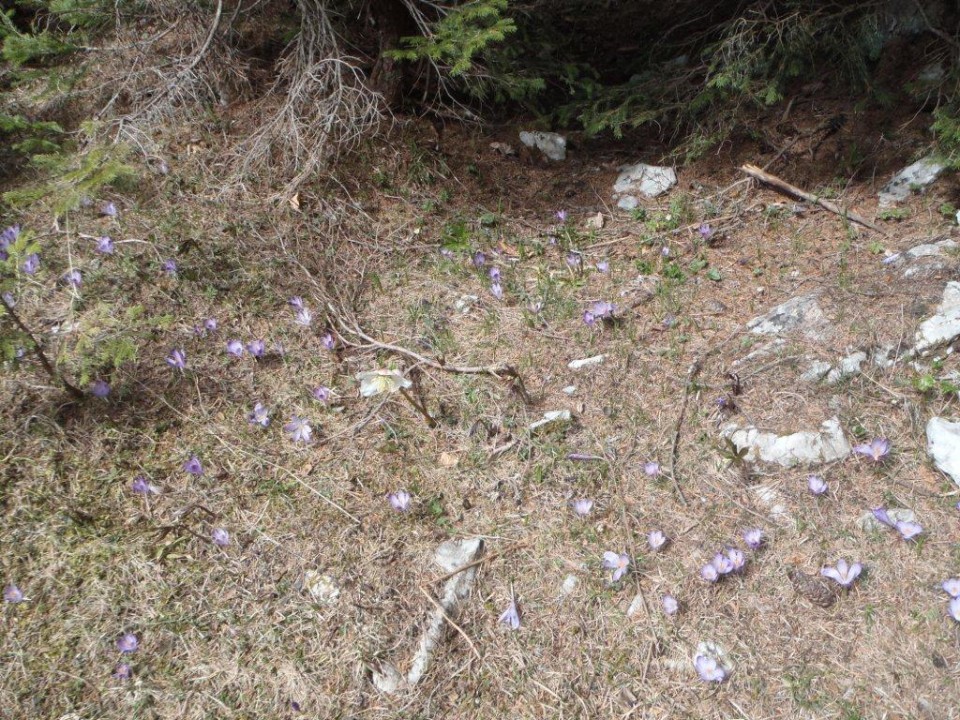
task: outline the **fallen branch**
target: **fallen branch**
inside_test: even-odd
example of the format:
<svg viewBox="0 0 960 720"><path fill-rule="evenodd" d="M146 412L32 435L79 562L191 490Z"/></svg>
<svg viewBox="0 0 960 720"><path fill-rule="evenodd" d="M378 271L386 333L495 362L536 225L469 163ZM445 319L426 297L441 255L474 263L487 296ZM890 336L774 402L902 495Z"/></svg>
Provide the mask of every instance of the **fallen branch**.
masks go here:
<svg viewBox="0 0 960 720"><path fill-rule="evenodd" d="M486 374L501 380L504 376L510 379L526 404L533 404L519 373L512 365L506 363L478 366L463 366L453 365L426 357L404 347L379 341L368 335L357 324L348 324L334 308L328 305L330 316L340 327L342 331L337 333L345 343L355 348L370 348L382 350L406 357L420 364L445 372L457 374ZM351 342L344 336L344 332L362 339L366 344Z"/></svg>
<svg viewBox="0 0 960 720"><path fill-rule="evenodd" d="M885 236L887 235L886 231L854 212L845 210L835 203L807 192L751 164L741 166L741 171L781 192L817 205L844 218L863 226Z"/></svg>

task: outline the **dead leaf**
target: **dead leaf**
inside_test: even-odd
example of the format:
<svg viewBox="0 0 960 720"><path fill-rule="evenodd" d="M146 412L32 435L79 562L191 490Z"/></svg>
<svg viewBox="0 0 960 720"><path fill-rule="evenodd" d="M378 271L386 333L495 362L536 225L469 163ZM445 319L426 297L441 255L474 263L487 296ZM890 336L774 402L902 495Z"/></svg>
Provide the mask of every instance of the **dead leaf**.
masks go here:
<svg viewBox="0 0 960 720"><path fill-rule="evenodd" d="M450 468L457 466L459 462L459 457L457 454L448 452L441 452L439 459L439 463L441 467Z"/></svg>
<svg viewBox="0 0 960 720"><path fill-rule="evenodd" d="M589 229L599 230L603 228L605 220L602 212L598 212L595 216L590 218L586 220L585 225Z"/></svg>
<svg viewBox="0 0 960 720"><path fill-rule="evenodd" d="M290 198L288 202L292 209L299 211L300 207L299 194L297 193Z"/></svg>

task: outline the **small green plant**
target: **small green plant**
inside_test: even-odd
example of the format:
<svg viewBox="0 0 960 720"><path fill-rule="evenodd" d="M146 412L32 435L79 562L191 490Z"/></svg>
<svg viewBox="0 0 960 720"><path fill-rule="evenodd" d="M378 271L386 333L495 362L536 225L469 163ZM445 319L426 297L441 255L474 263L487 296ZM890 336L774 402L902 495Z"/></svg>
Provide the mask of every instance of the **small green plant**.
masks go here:
<svg viewBox="0 0 960 720"><path fill-rule="evenodd" d="M900 221L910 217L910 210L907 208L889 208L881 211L878 216L880 220L887 221Z"/></svg>

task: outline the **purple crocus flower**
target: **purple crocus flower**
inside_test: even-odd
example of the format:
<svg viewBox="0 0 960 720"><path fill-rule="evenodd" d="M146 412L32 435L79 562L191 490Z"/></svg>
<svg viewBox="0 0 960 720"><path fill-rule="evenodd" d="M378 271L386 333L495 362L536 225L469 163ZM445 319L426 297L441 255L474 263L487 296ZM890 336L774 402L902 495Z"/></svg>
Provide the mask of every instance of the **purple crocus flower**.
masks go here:
<svg viewBox="0 0 960 720"><path fill-rule="evenodd" d="M121 653L126 654L130 654L136 651L139 646L139 641L136 635L132 633L126 633L116 640L116 646Z"/></svg>
<svg viewBox="0 0 960 720"><path fill-rule="evenodd" d="M653 530L648 535L648 546L655 552L665 547L668 542L667 536L660 530Z"/></svg>
<svg viewBox="0 0 960 720"><path fill-rule="evenodd" d="M481 251L476 251L471 257L471 261L474 267L478 269L482 267L486 264L486 254Z"/></svg>
<svg viewBox="0 0 960 720"><path fill-rule="evenodd" d="M109 384L102 380L96 380L91 386L91 394L98 398L105 398L111 393L111 388Z"/></svg>
<svg viewBox="0 0 960 720"><path fill-rule="evenodd" d="M602 563L604 568L613 571L611 578L612 583L619 581L628 570L630 563L630 556L624 553L620 554L610 551L606 551L603 555Z"/></svg>
<svg viewBox="0 0 960 720"><path fill-rule="evenodd" d="M305 307L302 307L295 312L295 321L299 324L305 327L309 327L312 323L314 317L312 311Z"/></svg>
<svg viewBox="0 0 960 720"><path fill-rule="evenodd" d="M297 416L292 416L291 420L283 428L293 442L302 442L307 443L311 441L313 430L308 420Z"/></svg>
<svg viewBox="0 0 960 720"><path fill-rule="evenodd" d="M199 459L196 455L191 455L187 462L184 464L183 469L189 473L198 476L203 475L204 471L201 463Z"/></svg>
<svg viewBox="0 0 960 720"><path fill-rule="evenodd" d="M718 663L716 659L707 655L699 654L694 658L694 666L701 679L706 682L721 683L727 678L727 671Z"/></svg>
<svg viewBox="0 0 960 720"><path fill-rule="evenodd" d="M952 598L956 598L960 597L960 578L951 578L944 581L941 586L944 591Z"/></svg>
<svg viewBox="0 0 960 720"><path fill-rule="evenodd" d="M39 267L40 261L39 255L36 253L31 253L27 257L22 265L22 269L26 274L31 275L35 274Z"/></svg>
<svg viewBox="0 0 960 720"><path fill-rule="evenodd" d="M665 613L670 616L676 615L679 610L679 604L675 597L669 594L667 594L662 597L662 606Z"/></svg>
<svg viewBox="0 0 960 720"><path fill-rule="evenodd" d="M12 292L8 291L4 291L2 295L4 302L10 307L15 307L17 303L16 299Z"/></svg>
<svg viewBox="0 0 960 720"><path fill-rule="evenodd" d="M543 301L536 301L530 303L528 307L529 311L534 314L539 314L543 310L544 306Z"/></svg>
<svg viewBox="0 0 960 720"><path fill-rule="evenodd" d="M828 566L821 569L821 575L833 580L845 588L849 588L862 572L863 568L860 563L856 563L849 564L845 559L840 558L834 567Z"/></svg>
<svg viewBox="0 0 960 720"><path fill-rule="evenodd" d="M230 545L231 541L229 532L223 528L215 528L211 533L211 540L219 547L226 547Z"/></svg>
<svg viewBox="0 0 960 720"><path fill-rule="evenodd" d="M742 571L746 563L746 558L744 553L737 548L727 548L725 552L726 556L732 567L731 572L736 573Z"/></svg>
<svg viewBox="0 0 960 720"><path fill-rule="evenodd" d="M717 571L720 576L726 575L734 571L735 567L733 561L725 554L719 551L712 559L710 563Z"/></svg>
<svg viewBox="0 0 960 720"><path fill-rule="evenodd" d="M454 252L448 248L440 248L439 252L440 252L441 256L448 259L452 259L454 256Z"/></svg>
<svg viewBox="0 0 960 720"><path fill-rule="evenodd" d="M853 451L858 454L865 456L878 463L883 461L889 454L891 447L889 440L885 438L875 438L868 443L861 444L854 447Z"/></svg>
<svg viewBox="0 0 960 720"><path fill-rule="evenodd" d="M499 283L501 279L501 272L499 268L495 267L491 267L488 272L489 277L491 281Z"/></svg>
<svg viewBox="0 0 960 720"><path fill-rule="evenodd" d="M166 362L175 369L184 370L186 366L186 357L185 352L181 349L173 349L167 357Z"/></svg>
<svg viewBox="0 0 960 720"><path fill-rule="evenodd" d="M763 546L765 539L763 531L760 529L748 529L743 532L744 541L751 550L756 550Z"/></svg>
<svg viewBox="0 0 960 720"><path fill-rule="evenodd" d="M661 467L659 463L654 461L649 461L644 464L644 472L647 476L652 478L658 476L661 471Z"/></svg>
<svg viewBox="0 0 960 720"><path fill-rule="evenodd" d="M135 494L148 495L154 495L160 492L159 488L149 482L146 477L142 475L137 475L131 483L131 489Z"/></svg>
<svg viewBox="0 0 960 720"><path fill-rule="evenodd" d="M11 583L4 587L3 597L5 602L12 604L17 604L24 601L24 595L20 588L15 584Z"/></svg>
<svg viewBox="0 0 960 720"><path fill-rule="evenodd" d="M555 215L556 218L559 222L564 223L567 221L568 217L567 212L561 209L556 212Z"/></svg>
<svg viewBox="0 0 960 720"><path fill-rule="evenodd" d="M710 225L706 223L702 223L698 228L698 232L704 241L709 241L712 236L713 236L714 232Z"/></svg>
<svg viewBox="0 0 960 720"><path fill-rule="evenodd" d="M113 240L108 236L102 236L96 239L96 252L103 254L113 254L115 249Z"/></svg>
<svg viewBox="0 0 960 720"><path fill-rule="evenodd" d="M609 272L609 265L608 261L604 260L596 263L596 268L598 272L605 274Z"/></svg>
<svg viewBox="0 0 960 720"><path fill-rule="evenodd" d="M257 425L264 428L268 427L270 423L270 416L269 411L262 403L257 402L248 416L248 421L250 424Z"/></svg>
<svg viewBox="0 0 960 720"><path fill-rule="evenodd" d="M262 358L265 353L265 341L258 339L247 342L246 349L254 358Z"/></svg>
<svg viewBox="0 0 960 720"><path fill-rule="evenodd" d="M669 257L671 255L671 251L669 247L669 246L664 245L661 249L661 256L665 258Z"/></svg>
<svg viewBox="0 0 960 720"><path fill-rule="evenodd" d="M177 275L178 267L176 261L173 259L168 259L163 262L162 266L162 270L169 276L174 277Z"/></svg>
<svg viewBox="0 0 960 720"><path fill-rule="evenodd" d="M719 579L721 575L713 563L708 563L701 568L700 572L701 578L710 583L716 583Z"/></svg>
<svg viewBox="0 0 960 720"><path fill-rule="evenodd" d="M132 669L130 665L126 663L120 663L115 668L112 674L112 677L118 680L126 681L132 679Z"/></svg>
<svg viewBox="0 0 960 720"><path fill-rule="evenodd" d="M329 387L321 385L313 389L312 393L314 398L325 404L329 403L332 397L332 392Z"/></svg>
<svg viewBox="0 0 960 720"><path fill-rule="evenodd" d="M521 623L518 608L515 600L512 598L504 612L499 616L499 622L508 626L513 630L519 630Z"/></svg>
<svg viewBox="0 0 960 720"><path fill-rule="evenodd" d="M293 296L288 300L288 304L292 307L297 310L303 309L305 306L302 297L298 296Z"/></svg>
<svg viewBox="0 0 960 720"><path fill-rule="evenodd" d="M412 497L406 490L401 489L395 492L392 492L387 495L388 502L393 509L399 512L405 513L409 511Z"/></svg>
<svg viewBox="0 0 960 720"><path fill-rule="evenodd" d="M336 346L336 342L332 334L328 332L324 334L321 338L321 343L324 348L330 351L334 350Z"/></svg>
<svg viewBox="0 0 960 720"><path fill-rule="evenodd" d="M113 202L106 202L101 206L100 213L103 216L112 217L116 217L118 213L116 206Z"/></svg>
<svg viewBox="0 0 960 720"><path fill-rule="evenodd" d="M0 234L0 248L7 249L9 245L16 241L20 234L21 228L20 224L14 224L4 229Z"/></svg>
<svg viewBox="0 0 960 720"><path fill-rule="evenodd" d="M207 331L212 333L217 331L218 327L218 321L214 318L209 318L204 321L203 326Z"/></svg>
<svg viewBox="0 0 960 720"><path fill-rule="evenodd" d="M577 253L571 251L567 254L566 258L566 262L569 267L575 271L579 271L582 267L582 257Z"/></svg>
<svg viewBox="0 0 960 720"><path fill-rule="evenodd" d="M580 517L585 517L591 513L594 504L593 500L585 498L579 498L571 501L571 508L576 515Z"/></svg>
<svg viewBox="0 0 960 720"><path fill-rule="evenodd" d="M824 495L828 490L828 485L822 478L816 475L810 475L808 478L808 488L811 493L817 496Z"/></svg>
<svg viewBox="0 0 960 720"><path fill-rule="evenodd" d="M82 284L82 277L80 271L73 269L63 275L62 279L63 283L71 286L78 289Z"/></svg>
<svg viewBox="0 0 960 720"><path fill-rule="evenodd" d="M886 509L882 507L872 508L872 513L878 521L890 527L894 527L894 521L890 518Z"/></svg>
<svg viewBox="0 0 960 720"><path fill-rule="evenodd" d="M897 521L894 525L895 528L900 534L904 540L911 540L923 533L923 528L919 523L911 521Z"/></svg>
<svg viewBox="0 0 960 720"><path fill-rule="evenodd" d="M240 358L244 353L244 345L239 339L232 339L226 343L226 352L233 357Z"/></svg>
<svg viewBox="0 0 960 720"><path fill-rule="evenodd" d="M952 619L960 623L960 597L952 598L948 606L948 612Z"/></svg>
<svg viewBox="0 0 960 720"><path fill-rule="evenodd" d="M491 286L490 291L493 296L498 299L502 299L504 294L501 284L498 282L494 282Z"/></svg>

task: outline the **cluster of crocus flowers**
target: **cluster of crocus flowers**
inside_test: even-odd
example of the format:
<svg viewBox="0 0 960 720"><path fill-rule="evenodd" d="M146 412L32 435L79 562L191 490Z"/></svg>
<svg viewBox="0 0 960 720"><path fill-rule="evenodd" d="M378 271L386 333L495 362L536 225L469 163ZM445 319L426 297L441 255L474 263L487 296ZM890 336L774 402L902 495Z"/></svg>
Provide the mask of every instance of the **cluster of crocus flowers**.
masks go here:
<svg viewBox="0 0 960 720"><path fill-rule="evenodd" d="M741 572L744 568L746 563L746 556L740 549L729 547L724 550L715 554L711 561L704 565L700 571L701 578L710 583L716 583L725 576Z"/></svg>
<svg viewBox="0 0 960 720"><path fill-rule="evenodd" d="M631 561L630 556L625 553L618 553L610 551L603 552L602 564L605 569L612 571L611 580L614 583L620 580L628 571Z"/></svg>
<svg viewBox="0 0 960 720"><path fill-rule="evenodd" d="M585 324L592 327L599 321L611 321L615 320L616 306L608 301L597 301L590 304L583 314L583 320Z"/></svg>
<svg viewBox="0 0 960 720"><path fill-rule="evenodd" d="M881 523L896 530L904 540L911 540L922 534L923 528L919 523L912 521L895 520L891 518L886 508L879 507L872 509L873 516Z"/></svg>
<svg viewBox="0 0 960 720"><path fill-rule="evenodd" d="M4 229L0 234L0 262L8 260L9 255L9 247L16 241L20 234L21 228L19 224L14 224Z"/></svg>
<svg viewBox="0 0 960 720"><path fill-rule="evenodd" d="M167 364L172 368L181 371L185 370L187 363L186 353L181 349L176 348L171 350L166 359Z"/></svg>

